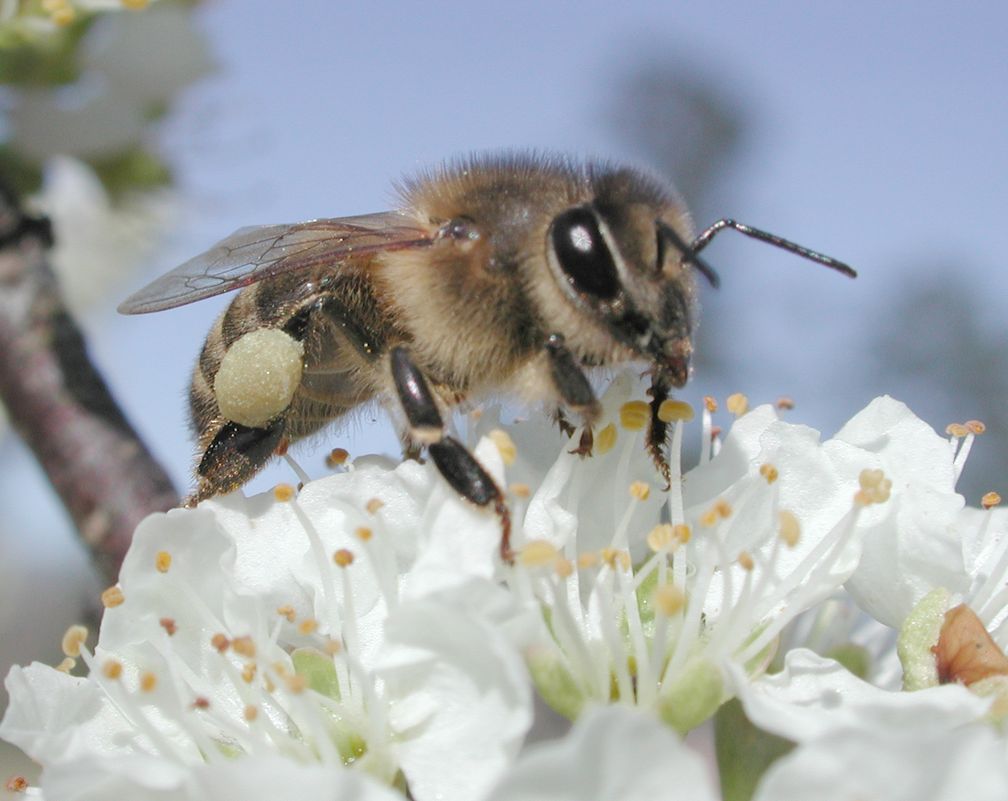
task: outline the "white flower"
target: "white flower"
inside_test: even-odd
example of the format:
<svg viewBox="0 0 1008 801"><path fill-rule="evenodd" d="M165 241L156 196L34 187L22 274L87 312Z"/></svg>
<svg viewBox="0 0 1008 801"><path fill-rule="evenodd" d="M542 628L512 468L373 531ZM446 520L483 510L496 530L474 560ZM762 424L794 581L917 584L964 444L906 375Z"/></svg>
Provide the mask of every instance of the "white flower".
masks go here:
<svg viewBox="0 0 1008 801"><path fill-rule="evenodd" d="M628 387L617 381L604 400L607 414L596 433L596 456L584 460L563 451L530 502L522 530L527 541L509 584L528 604L542 607L544 623L537 641L526 649L533 676L546 701L573 718L586 702L616 700L655 709L669 723L683 732L708 718L726 697L722 670L733 663L756 675L766 666L781 630L796 616L835 591L853 573L859 554L858 518L872 500L884 500L886 484L881 473L863 471L878 464L871 454L840 441L820 442L816 431L779 421L771 408L763 406L737 419L722 446L711 451L711 414L703 413L701 464L678 480L683 421L676 422L672 441L673 485L665 495L641 443L640 429L650 413L642 401L624 403ZM659 524L663 506L669 523Z"/></svg>
<svg viewBox="0 0 1008 801"><path fill-rule="evenodd" d="M296 498L233 495L192 509L151 516L138 528L118 585L103 596L107 607L96 652L80 651L91 672L83 679L40 665L13 669L6 682L12 699L0 733L45 766L42 787L60 786L59 799L89 798L96 787L116 787L115 796L134 798L207 798L201 788L230 781L237 765L282 759L294 788L302 766L311 787L348 765L390 785L408 785L414 799L480 799L513 759L531 719L527 673L498 623L514 619L509 596L488 581L500 536L497 519L454 498L431 467L408 462L391 471L374 464L306 485ZM502 469L496 448L487 441L476 453L496 475ZM266 783L250 797L273 798Z"/></svg>
<svg viewBox="0 0 1008 801"><path fill-rule="evenodd" d="M527 750L486 801L656 801L661 798L682 801L713 801L717 796L703 760L650 715L634 709L618 706L595 706L584 712L567 736L557 741L538 744Z"/></svg>

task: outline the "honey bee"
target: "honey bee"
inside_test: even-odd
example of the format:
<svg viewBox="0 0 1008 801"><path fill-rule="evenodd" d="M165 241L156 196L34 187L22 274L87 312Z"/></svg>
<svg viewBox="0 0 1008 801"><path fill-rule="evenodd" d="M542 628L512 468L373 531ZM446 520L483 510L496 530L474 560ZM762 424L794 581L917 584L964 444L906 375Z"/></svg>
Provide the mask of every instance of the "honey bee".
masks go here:
<svg viewBox="0 0 1008 801"><path fill-rule="evenodd" d="M469 502L495 510L502 522L501 555L509 555L509 516L501 487L445 426L447 412L467 399L505 390L552 405L560 426L573 431L564 413L574 413L585 426L579 452L591 451L590 427L600 408L586 369L640 361L648 366L651 418L645 442L659 470L667 481L666 426L657 413L663 401L688 379L697 304L697 273L716 286L717 274L697 255L719 231L731 228L853 276L851 268L831 258L732 220L719 220L695 237L687 210L669 185L634 168L528 155L476 156L419 175L402 183L399 210L353 217L244 228L132 295L119 309L128 314L156 312L242 288L211 329L195 367L189 399L199 452L190 504L241 487L289 444L314 433L366 402L378 399L399 416L407 454L418 455L424 447L445 480Z"/></svg>

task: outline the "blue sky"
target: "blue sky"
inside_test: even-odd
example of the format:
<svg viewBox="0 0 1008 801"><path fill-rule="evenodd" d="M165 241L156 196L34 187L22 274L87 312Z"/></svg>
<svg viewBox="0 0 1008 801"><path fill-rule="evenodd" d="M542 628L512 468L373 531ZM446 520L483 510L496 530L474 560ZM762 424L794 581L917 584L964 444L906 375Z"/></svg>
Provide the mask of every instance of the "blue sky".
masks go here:
<svg viewBox="0 0 1008 801"><path fill-rule="evenodd" d="M852 283L764 246L727 235L707 252L723 276L721 293L704 299L707 328L718 330L721 370L715 375L696 374L686 398L744 390L757 401L791 394L799 404L792 417L830 432L888 386L862 377L866 343L887 338L888 310L921 282L945 281L949 293L963 295L993 342L1005 340L1007 302L999 283L1008 242L1005 209L1008 54L1003 38L1008 16L1003 3L865 2L694 3L654 2L356 4L317 0L283 4L261 0L216 0L197 14L220 70L185 95L160 137L187 205L187 215L163 250L121 295L243 225L368 212L389 207L394 177L470 150L530 147L640 162L643 155L612 117L623 82L641 62L658 62L709 81L744 116L747 134L694 213L700 225L728 214L842 258L858 268L862 277ZM191 448L183 404L190 366L223 299L143 318L117 318L114 297L85 322L96 358L137 426L182 487L187 484ZM55 554L69 576L83 565L59 508L47 502L46 486L22 448L9 437L0 447L8 480L3 483L5 553L31 561ZM395 437L381 414L367 416L301 461L317 475L321 453L335 444L361 450L394 448ZM925 397L904 399L923 413L947 413ZM926 329L942 328L941 313L919 319ZM263 478L259 489L286 473Z"/></svg>

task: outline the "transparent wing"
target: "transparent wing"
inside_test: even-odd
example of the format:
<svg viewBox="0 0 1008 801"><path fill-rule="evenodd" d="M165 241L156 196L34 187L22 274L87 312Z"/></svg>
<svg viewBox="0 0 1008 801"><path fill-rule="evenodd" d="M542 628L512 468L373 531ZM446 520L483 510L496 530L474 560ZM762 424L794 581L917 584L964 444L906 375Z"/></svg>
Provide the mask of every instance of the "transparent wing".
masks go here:
<svg viewBox="0 0 1008 801"><path fill-rule="evenodd" d="M177 307L254 283L279 273L323 266L335 266L358 256L380 252L429 246L433 240L431 232L423 228L413 219L399 212L385 212L352 217L315 220L292 224L253 226L240 229L211 248L157 279L125 300L117 309L123 314L141 314Z"/></svg>

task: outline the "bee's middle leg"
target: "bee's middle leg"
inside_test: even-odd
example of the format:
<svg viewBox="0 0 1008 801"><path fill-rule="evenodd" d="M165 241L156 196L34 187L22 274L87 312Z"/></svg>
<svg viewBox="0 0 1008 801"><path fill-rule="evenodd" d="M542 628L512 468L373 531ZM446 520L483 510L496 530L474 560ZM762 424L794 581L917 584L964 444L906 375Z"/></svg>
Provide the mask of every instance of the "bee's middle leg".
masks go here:
<svg viewBox="0 0 1008 801"><path fill-rule="evenodd" d="M514 560L510 545L510 514L504 499L504 494L496 482L461 442L445 432L443 418L425 377L413 361L405 347L397 346L390 351L390 368L397 396L406 418L410 436L414 441L425 445L436 467L452 488L470 502L481 507L493 507L501 522L500 555L505 562Z"/></svg>

